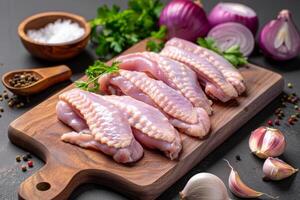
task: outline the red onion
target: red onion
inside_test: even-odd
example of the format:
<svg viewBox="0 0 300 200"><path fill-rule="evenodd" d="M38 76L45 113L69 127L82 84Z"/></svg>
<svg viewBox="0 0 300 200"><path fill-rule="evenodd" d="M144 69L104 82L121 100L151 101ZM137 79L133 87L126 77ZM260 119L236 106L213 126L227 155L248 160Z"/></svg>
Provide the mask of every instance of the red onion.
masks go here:
<svg viewBox="0 0 300 200"><path fill-rule="evenodd" d="M240 23L244 25L251 30L254 36L255 35L257 31L258 27L258 18L254 10L251 8L245 5L237 3L229 3L221 2L216 5L212 10L208 16L208 19L211 26L216 26L216 25L228 22L235 22Z"/></svg>
<svg viewBox="0 0 300 200"><path fill-rule="evenodd" d="M206 36L210 28L210 26L206 16L205 12L202 7L198 4L190 0L172 0L163 10L160 16L159 25L166 25L168 32L167 38L169 39L173 37L176 37L191 41L195 41L198 37L202 37Z"/></svg>
<svg viewBox="0 0 300 200"><path fill-rule="evenodd" d="M299 32L292 19L291 14L288 10L282 10L279 14L277 18L271 21L265 25L260 33L259 40L259 45L264 54L269 57L275 60L282 61L291 59L299 55L300 51L300 36Z"/></svg>
<svg viewBox="0 0 300 200"><path fill-rule="evenodd" d="M255 42L254 38L250 30L246 27L245 26L238 23L232 22L228 22L226 23L217 25L209 31L208 36L214 39L218 48L223 51L225 51L234 45L238 45L240 48L240 52L245 56L246 56L250 55L254 48Z"/></svg>

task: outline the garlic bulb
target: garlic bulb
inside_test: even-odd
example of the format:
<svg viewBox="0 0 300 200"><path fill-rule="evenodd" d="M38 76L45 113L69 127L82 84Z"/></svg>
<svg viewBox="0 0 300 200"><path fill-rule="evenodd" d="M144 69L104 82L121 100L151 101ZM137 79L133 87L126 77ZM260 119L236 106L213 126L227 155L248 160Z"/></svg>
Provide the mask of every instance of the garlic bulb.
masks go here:
<svg viewBox="0 0 300 200"><path fill-rule="evenodd" d="M284 136L278 129L266 127L259 127L259 128L253 131L250 137L249 142L249 146L252 152L260 158L265 159L268 157L276 157L280 155L284 152L286 144L285 138Z"/></svg>
<svg viewBox="0 0 300 200"><path fill-rule="evenodd" d="M277 158L274 158L270 157L266 159L263 166L263 171L265 176L264 179L273 180L281 180L290 176L298 171L298 169L296 169L289 165L283 161Z"/></svg>
<svg viewBox="0 0 300 200"><path fill-rule="evenodd" d="M229 198L226 187L225 186L221 179L214 175L209 173L199 173L190 178L183 190L179 193L180 195L180 199L185 200L229 200Z"/></svg>
<svg viewBox="0 0 300 200"><path fill-rule="evenodd" d="M276 199L276 197L274 197L265 193L257 191L249 187L241 180L239 175L230 164L229 161L224 159L227 163L231 170L229 177L228 184L229 184L229 188L232 193L238 197L243 198L256 198L265 195L273 199Z"/></svg>

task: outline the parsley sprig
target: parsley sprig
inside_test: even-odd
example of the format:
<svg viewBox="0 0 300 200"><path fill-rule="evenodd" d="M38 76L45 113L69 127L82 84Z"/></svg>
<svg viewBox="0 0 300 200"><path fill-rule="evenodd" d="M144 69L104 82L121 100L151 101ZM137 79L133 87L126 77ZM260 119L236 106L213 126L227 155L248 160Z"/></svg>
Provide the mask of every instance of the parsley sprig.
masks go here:
<svg viewBox="0 0 300 200"><path fill-rule="evenodd" d="M149 40L148 41L146 45L146 49L149 51L158 52L164 47L164 39L166 38L167 32L167 27L164 25L162 25L158 31L155 31L151 33L151 37L154 38Z"/></svg>
<svg viewBox="0 0 300 200"><path fill-rule="evenodd" d="M234 66L238 68L240 66L242 66L248 63L247 58L240 52L240 48L238 45L234 45L224 51L221 51L217 46L214 40L213 39L208 37L209 38L198 38L197 41L198 44L203 47L211 50L217 53L222 56L227 60Z"/></svg>
<svg viewBox="0 0 300 200"><path fill-rule="evenodd" d="M106 5L99 7L97 13L97 17L91 20L90 23L92 29L91 40L95 44L96 48L96 54L102 59L106 60L118 54L139 41L146 38L150 36L152 32L158 30L157 22L161 11L164 5L158 0L129 0L128 5L128 9L121 11L119 6L114 5L110 8Z"/></svg>
<svg viewBox="0 0 300 200"><path fill-rule="evenodd" d="M98 82L99 77L103 75L103 74L107 74L117 72L119 69L119 65L118 67L119 62L113 62L111 66L107 65L104 63L98 60L96 61L95 61L93 65L89 66L88 69L86 69L85 73L88 78L88 80L86 81L77 81L75 82L75 86L81 89L86 90L91 92L95 92L99 90L99 86L100 86Z"/></svg>

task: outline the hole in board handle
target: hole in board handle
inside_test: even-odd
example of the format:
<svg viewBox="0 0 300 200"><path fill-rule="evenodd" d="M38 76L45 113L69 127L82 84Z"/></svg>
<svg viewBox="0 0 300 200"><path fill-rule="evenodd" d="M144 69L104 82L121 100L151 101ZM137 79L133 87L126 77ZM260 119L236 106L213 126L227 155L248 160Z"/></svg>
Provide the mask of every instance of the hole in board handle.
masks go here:
<svg viewBox="0 0 300 200"><path fill-rule="evenodd" d="M41 182L37 184L36 187L39 191L46 191L50 189L51 187L51 185L47 182Z"/></svg>

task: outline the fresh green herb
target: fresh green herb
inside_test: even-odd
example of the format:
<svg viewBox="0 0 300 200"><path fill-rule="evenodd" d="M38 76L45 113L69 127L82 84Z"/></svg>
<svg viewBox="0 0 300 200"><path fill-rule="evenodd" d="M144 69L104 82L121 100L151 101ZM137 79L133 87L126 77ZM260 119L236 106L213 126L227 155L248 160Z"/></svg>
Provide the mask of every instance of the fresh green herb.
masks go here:
<svg viewBox="0 0 300 200"><path fill-rule="evenodd" d="M98 8L97 17L90 21L90 24L92 28L91 40L96 46L96 52L99 57L103 59L108 59L118 54L139 41L146 38L150 36L152 32L158 30L157 22L161 11L164 5L158 0L129 0L128 5L128 9L121 11L119 7L115 5L109 8L105 5Z"/></svg>
<svg viewBox="0 0 300 200"><path fill-rule="evenodd" d="M117 72L119 69L119 65L118 67L119 62L113 62L111 66L107 65L104 63L98 60L93 64L94 65L88 67L88 69L86 69L85 73L88 78L88 80L86 81L76 81L75 84L78 88L92 92L95 92L99 90L99 86L100 86L98 82L98 78L104 74L107 74Z"/></svg>
<svg viewBox="0 0 300 200"><path fill-rule="evenodd" d="M165 39L167 32L167 27L164 25L160 26L160 27L158 31L155 31L151 32L151 37L155 38L156 39Z"/></svg>
<svg viewBox="0 0 300 200"><path fill-rule="evenodd" d="M247 59L240 51L240 49L238 45L234 45L229 48L225 51L221 51L216 45L215 41L211 38L198 38L197 41L198 44L203 47L211 50L217 53L222 56L227 60L234 66L237 67L242 66L248 63Z"/></svg>
<svg viewBox="0 0 300 200"><path fill-rule="evenodd" d="M240 51L240 47L238 45L234 45L230 47L230 48L223 52L223 55L225 59L226 59L232 64L237 67L240 66L242 66L248 63L247 59Z"/></svg>
<svg viewBox="0 0 300 200"><path fill-rule="evenodd" d="M219 50L216 45L214 40L211 38L201 38L201 37L197 39L197 43L201 46L205 48L209 49L221 55L222 55L222 51Z"/></svg>
<svg viewBox="0 0 300 200"><path fill-rule="evenodd" d="M149 51L156 52L160 52L161 50L164 46L164 42L152 40L150 40L147 42L146 49Z"/></svg>
<svg viewBox="0 0 300 200"><path fill-rule="evenodd" d="M164 41L163 41L166 37L167 31L167 27L163 25L164 26L161 26L159 30L151 33L151 37L155 39L155 40L150 39L147 43L146 48L147 50L155 52L159 52L164 46Z"/></svg>

